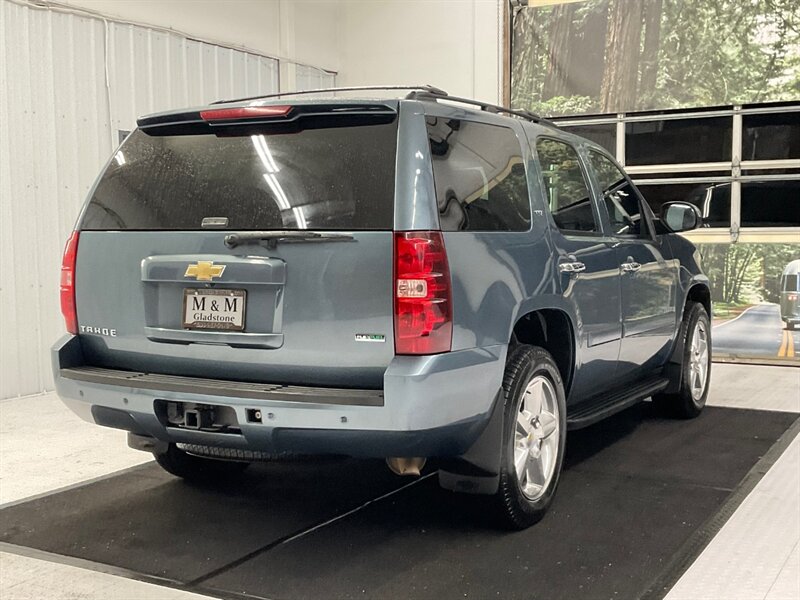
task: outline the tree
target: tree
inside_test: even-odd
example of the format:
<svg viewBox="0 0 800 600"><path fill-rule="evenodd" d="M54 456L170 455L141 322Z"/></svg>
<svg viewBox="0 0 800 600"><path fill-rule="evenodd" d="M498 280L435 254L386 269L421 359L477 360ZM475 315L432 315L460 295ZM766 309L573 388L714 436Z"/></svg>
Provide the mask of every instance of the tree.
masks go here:
<svg viewBox="0 0 800 600"><path fill-rule="evenodd" d="M570 57L573 46L573 28L572 23L576 7L574 3L556 5L553 12L547 54L547 60L548 68L541 96L545 100L557 96L565 96L568 92L568 85Z"/></svg>
<svg viewBox="0 0 800 600"><path fill-rule="evenodd" d="M800 11L797 0L588 0L566 4L553 1L553 5L520 9L514 21L512 48L512 96L515 106L556 114L574 114L582 112L615 112L635 110L792 100L800 99Z"/></svg>
<svg viewBox="0 0 800 600"><path fill-rule="evenodd" d="M647 98L651 97L656 88L658 67L658 53L660 41L662 8L662 0L646 0L644 12L644 44L641 61L641 78L639 89L642 97L639 103L643 106L648 106Z"/></svg>
<svg viewBox="0 0 800 600"><path fill-rule="evenodd" d="M637 95L638 69L642 24L641 3L624 0L611 0L605 50L605 68L601 91L600 104L602 112L617 112L635 108Z"/></svg>

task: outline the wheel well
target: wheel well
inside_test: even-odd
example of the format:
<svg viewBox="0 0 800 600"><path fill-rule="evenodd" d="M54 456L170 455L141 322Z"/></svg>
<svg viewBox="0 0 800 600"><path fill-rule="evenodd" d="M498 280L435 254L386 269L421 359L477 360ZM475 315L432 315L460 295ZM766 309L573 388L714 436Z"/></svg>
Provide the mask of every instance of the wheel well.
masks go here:
<svg viewBox="0 0 800 600"><path fill-rule="evenodd" d="M567 395L570 388L575 362L575 353L573 329L567 314L560 310L554 309L543 309L528 313L518 320L513 330L511 342L533 345L541 347L548 351L553 357L560 372Z"/></svg>
<svg viewBox="0 0 800 600"><path fill-rule="evenodd" d="M689 301L701 303L704 307L710 319L712 314L711 309L711 297L709 288L703 284L696 284L690 288L687 297L687 304Z"/></svg>

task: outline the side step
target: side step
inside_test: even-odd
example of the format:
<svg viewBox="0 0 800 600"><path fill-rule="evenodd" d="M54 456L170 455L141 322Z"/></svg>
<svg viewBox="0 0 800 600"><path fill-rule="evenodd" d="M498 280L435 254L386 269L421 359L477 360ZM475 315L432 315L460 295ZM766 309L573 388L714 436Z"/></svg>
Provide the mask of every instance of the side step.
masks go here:
<svg viewBox="0 0 800 600"><path fill-rule="evenodd" d="M568 430L580 429L596 423L605 418L623 410L666 388L669 382L666 378L659 377L649 379L639 383L633 384L628 388L606 396L597 397L581 403L567 414L567 426Z"/></svg>

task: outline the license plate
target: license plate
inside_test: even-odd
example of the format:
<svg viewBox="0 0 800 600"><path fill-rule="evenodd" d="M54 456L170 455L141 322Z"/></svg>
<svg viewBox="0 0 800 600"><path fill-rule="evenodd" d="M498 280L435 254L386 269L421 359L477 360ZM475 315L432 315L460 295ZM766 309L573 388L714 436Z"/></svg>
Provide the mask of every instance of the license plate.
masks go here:
<svg viewBox="0 0 800 600"><path fill-rule="evenodd" d="M188 329L203 329L212 330L243 331L245 322L246 290L220 289L184 289L183 318L183 328Z"/></svg>

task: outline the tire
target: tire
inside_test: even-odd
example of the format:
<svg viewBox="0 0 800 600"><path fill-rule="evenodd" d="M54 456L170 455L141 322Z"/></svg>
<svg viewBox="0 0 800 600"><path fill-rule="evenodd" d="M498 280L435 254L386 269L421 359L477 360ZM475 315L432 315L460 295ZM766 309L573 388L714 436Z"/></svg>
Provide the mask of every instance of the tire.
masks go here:
<svg viewBox="0 0 800 600"><path fill-rule="evenodd" d="M681 332L683 339L683 353L680 371L680 381L676 392L656 394L653 398L654 403L667 415L686 419L698 417L705 405L709 389L711 366L711 330L709 317L702 303L689 302L685 308Z"/></svg>
<svg viewBox="0 0 800 600"><path fill-rule="evenodd" d="M795 323L791 322L786 322L786 329L791 331L794 330L795 330Z"/></svg>
<svg viewBox="0 0 800 600"><path fill-rule="evenodd" d="M200 457L188 453L178 448L175 444L170 443L166 452L160 453L154 453L155 460L164 470L173 475L189 481L201 483L210 483L215 481L231 479L242 474L250 463Z"/></svg>
<svg viewBox="0 0 800 600"><path fill-rule="evenodd" d="M566 410L564 386L558 369L551 355L542 348L524 345L514 347L507 359L503 383L504 399L504 421L499 488L492 500L497 514L503 524L514 529L524 529L538 522L544 516L555 494L563 461L566 437Z"/></svg>

